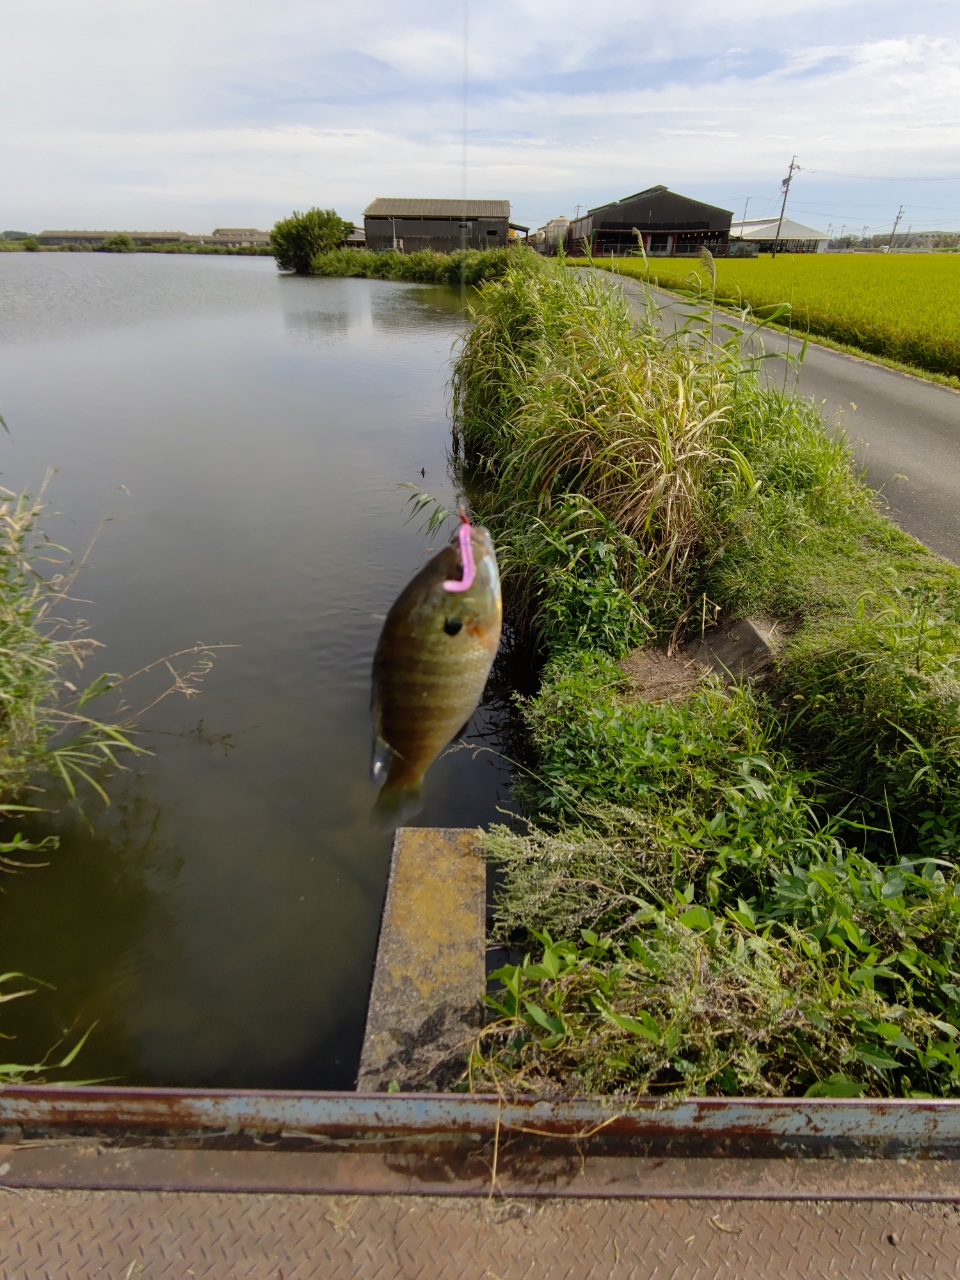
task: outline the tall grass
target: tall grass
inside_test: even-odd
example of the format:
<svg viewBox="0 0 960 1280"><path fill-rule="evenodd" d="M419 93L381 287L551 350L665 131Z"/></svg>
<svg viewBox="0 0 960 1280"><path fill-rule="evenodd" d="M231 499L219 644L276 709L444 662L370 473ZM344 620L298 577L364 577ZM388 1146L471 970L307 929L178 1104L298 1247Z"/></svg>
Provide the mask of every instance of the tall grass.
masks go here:
<svg viewBox="0 0 960 1280"><path fill-rule="evenodd" d="M960 642L954 621L960 573L883 520L852 470L846 445L823 434L815 405L766 387L733 343L714 345L707 328L661 338L650 323L633 327L622 299L593 276L519 256L507 276L484 287L454 372L455 452L464 489L502 548L508 607L547 658L540 692L523 705L533 751L523 784L529 830L494 829L486 844L502 875L496 910L499 936L531 954L500 972L506 990L476 1047L470 1077L509 1089L799 1093L960 1094L960 969L952 968L960 934L960 772L957 768ZM777 615L785 639L776 676L765 688L728 689L712 676L677 703L640 700L615 660L637 643L676 645L711 622L753 611Z"/></svg>
<svg viewBox="0 0 960 1280"><path fill-rule="evenodd" d="M792 326L796 331L826 337L842 344L904 364L955 377L960 373L960 260L948 255L854 254L785 254L772 258L715 260L715 293L716 301L737 307L747 303L757 312L789 304ZM695 294L714 293L710 270L699 261L626 258L615 261L595 259L596 266Z"/></svg>
<svg viewBox="0 0 960 1280"><path fill-rule="evenodd" d="M0 813L14 830L18 815L45 805L44 791L54 777L75 801L81 788L89 787L105 803L110 803L102 781L103 768L120 769L122 754L145 752L130 734L140 714L128 707L108 721L91 716L91 703L128 682L128 678L105 674L82 686L80 678L85 662L99 646L87 633L86 623L76 617L71 592L83 562L73 563L67 550L50 541L42 529L43 491L37 499L0 490ZM192 694L213 660L212 649L197 646L144 668L162 667L173 681L150 705L173 692ZM42 864L36 860L58 845L56 836L32 843L15 834L0 842L0 874L16 875ZM45 1072L70 1068L90 1032L88 1028L65 1052L58 1044L41 1064L0 1064L0 1083L42 1078ZM13 971L0 975L0 1003L30 995L42 980Z"/></svg>

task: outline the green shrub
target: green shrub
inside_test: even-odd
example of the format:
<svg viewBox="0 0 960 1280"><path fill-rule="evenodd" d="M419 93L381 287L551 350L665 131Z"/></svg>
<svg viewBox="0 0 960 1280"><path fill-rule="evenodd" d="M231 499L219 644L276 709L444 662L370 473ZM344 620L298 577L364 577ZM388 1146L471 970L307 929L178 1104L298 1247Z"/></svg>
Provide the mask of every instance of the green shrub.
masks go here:
<svg viewBox="0 0 960 1280"><path fill-rule="evenodd" d="M312 261L317 254L330 252L341 246L352 230L352 224L340 218L333 209L324 210L314 207L303 213L295 211L290 217L276 221L271 233L271 247L279 269L309 275Z"/></svg>
<svg viewBox="0 0 960 1280"><path fill-rule="evenodd" d="M136 246L130 236L125 233L116 233L103 242L103 244L98 247L101 252L115 253L120 252L136 252Z"/></svg>
<svg viewBox="0 0 960 1280"><path fill-rule="evenodd" d="M492 250L458 250L448 254L426 249L407 254L395 252L375 253L366 250L342 249L316 255L311 264L310 274L322 276L375 278L403 282L475 286L486 280L498 278L505 274L517 250L500 248Z"/></svg>

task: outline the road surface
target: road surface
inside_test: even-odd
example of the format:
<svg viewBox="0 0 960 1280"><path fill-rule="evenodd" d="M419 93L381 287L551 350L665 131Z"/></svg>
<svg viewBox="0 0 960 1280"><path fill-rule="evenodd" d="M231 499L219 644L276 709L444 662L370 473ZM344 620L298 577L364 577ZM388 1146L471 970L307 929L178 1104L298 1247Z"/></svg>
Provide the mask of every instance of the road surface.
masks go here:
<svg viewBox="0 0 960 1280"><path fill-rule="evenodd" d="M891 519L934 551L960 564L960 392L810 342L799 375L799 393L823 403L824 423L845 430L868 484L884 496ZM676 323L699 310L695 305L661 291L651 290L657 305ZM763 340L765 351L799 351L801 343L773 330L765 330ZM768 361L768 376L794 386L796 376L781 360ZM636 308L645 307L645 287L636 281L622 280L625 293ZM731 323L734 317L717 311L717 323Z"/></svg>

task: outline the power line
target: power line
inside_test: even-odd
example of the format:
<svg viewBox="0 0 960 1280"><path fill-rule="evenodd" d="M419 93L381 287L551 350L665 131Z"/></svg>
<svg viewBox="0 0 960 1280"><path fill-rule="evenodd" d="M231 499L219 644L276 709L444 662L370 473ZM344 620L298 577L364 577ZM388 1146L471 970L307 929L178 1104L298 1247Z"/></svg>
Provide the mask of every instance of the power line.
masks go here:
<svg viewBox="0 0 960 1280"><path fill-rule="evenodd" d="M807 167L803 170L807 173L814 173L825 176L832 176L854 180L873 181L916 182L933 181L937 182L946 181L960 181L960 175L926 176L920 176L904 177L854 174L813 169Z"/></svg>

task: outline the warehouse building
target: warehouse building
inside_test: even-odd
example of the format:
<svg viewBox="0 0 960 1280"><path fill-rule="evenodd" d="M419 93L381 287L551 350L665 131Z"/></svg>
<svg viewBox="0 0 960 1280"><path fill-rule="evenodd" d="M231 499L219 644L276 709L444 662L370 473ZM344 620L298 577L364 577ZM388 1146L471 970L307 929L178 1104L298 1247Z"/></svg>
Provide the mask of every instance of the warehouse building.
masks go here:
<svg viewBox="0 0 960 1280"><path fill-rule="evenodd" d="M621 255L636 252L638 248L637 232L642 237L644 250L648 256L670 256L678 254L696 254L702 245L724 255L729 238L732 212L669 191L666 186L657 185L612 203L592 209L587 214L571 221L567 251L573 255L583 254L585 241L595 256Z"/></svg>
<svg viewBox="0 0 960 1280"><path fill-rule="evenodd" d="M741 221L730 226L730 240L756 246L757 252L767 253L772 252L775 237L777 253L802 253L825 252L829 241L829 235L784 217L777 239L779 217Z"/></svg>
<svg viewBox="0 0 960 1280"><path fill-rule="evenodd" d="M45 230L36 238L41 246L74 244L95 249L117 234L128 235L135 245L140 246L184 242L190 238L183 231L164 231L154 232L140 231L92 230Z"/></svg>
<svg viewBox="0 0 960 1280"><path fill-rule="evenodd" d="M395 249L406 253L427 249L448 253L462 248L481 249L506 246L510 239L510 205L508 200L400 199L377 198L364 210L364 226L367 248L376 251Z"/></svg>
<svg viewBox="0 0 960 1280"><path fill-rule="evenodd" d="M181 231L171 231L45 230L36 238L41 246L72 244L95 249L117 234L127 235L139 247L178 243L216 245L226 247L269 246L271 233L251 228L218 228L208 235L191 235Z"/></svg>

